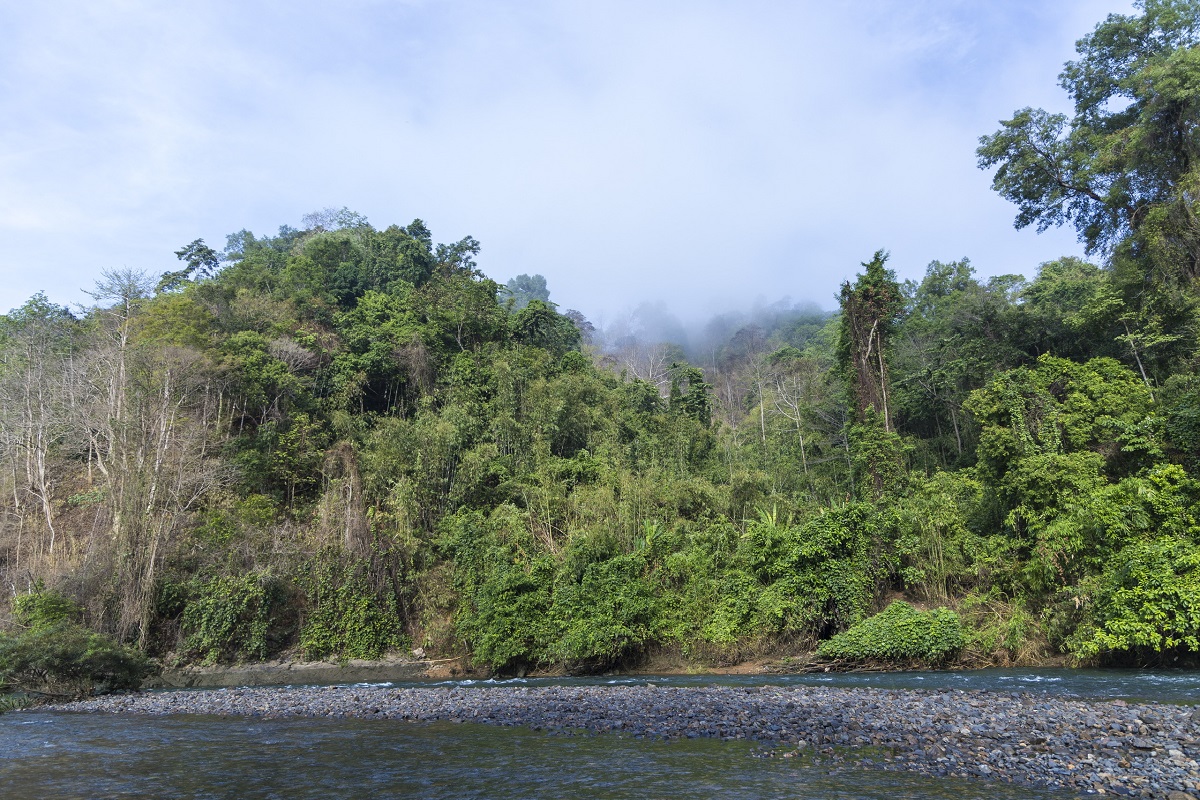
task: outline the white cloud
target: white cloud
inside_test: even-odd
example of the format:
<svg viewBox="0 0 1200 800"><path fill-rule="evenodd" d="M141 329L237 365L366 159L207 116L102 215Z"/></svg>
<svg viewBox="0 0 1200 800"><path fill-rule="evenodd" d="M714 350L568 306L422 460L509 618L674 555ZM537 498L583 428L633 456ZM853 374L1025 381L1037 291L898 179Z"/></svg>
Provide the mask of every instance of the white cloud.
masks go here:
<svg viewBox="0 0 1200 800"><path fill-rule="evenodd" d="M1077 248L1069 231L1039 236L1010 230L1013 211L988 190L988 177L974 168L975 139L1018 106L1063 104L1054 80L1073 43L1109 10L1090 0L1058 4L875 0L852 5L694 2L544 3L461 2L309 4L211 2L181 6L134 2L29 4L0 12L0 27L12 33L0 65L0 308L12 307L40 288L59 301L75 301L104 266L171 269L174 249L200 235L216 243L243 226L264 234L316 207L348 204L381 225L422 216L442 241L473 234L484 243L482 267L500 281L520 272L544 273L556 300L598 315L662 296L684 317L688 308L790 294L830 305L832 293L878 247L890 247L902 275L918 275L930 259L969 256L983 271L1031 271L1038 262Z"/></svg>

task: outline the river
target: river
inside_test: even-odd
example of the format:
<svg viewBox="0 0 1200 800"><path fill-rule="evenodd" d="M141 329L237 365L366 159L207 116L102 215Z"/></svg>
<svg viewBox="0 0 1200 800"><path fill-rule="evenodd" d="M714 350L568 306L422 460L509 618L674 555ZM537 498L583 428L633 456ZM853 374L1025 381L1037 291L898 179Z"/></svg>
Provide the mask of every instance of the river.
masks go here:
<svg viewBox="0 0 1200 800"><path fill-rule="evenodd" d="M850 800L1071 798L1075 793L1044 791L987 782L891 772L805 756L784 758L752 743L699 739L662 742L612 734L569 736L482 725L334 719L258 719L197 716L150 717L34 711L0 715L0 796L13 800L116 797L249 798L432 797L459 798L521 797L544 798L825 798ZM1082 697L1185 702L1200 700L1200 673L1033 670L987 670L967 673L888 673L867 675L624 677L524 680L527 685L653 682L665 685L796 683L1048 692ZM477 684L454 682L465 689Z"/></svg>
<svg viewBox="0 0 1200 800"><path fill-rule="evenodd" d="M746 685L869 687L888 689L937 689L1035 692L1083 699L1140 701L1192 704L1200 703L1200 670L1145 670L1044 668L1040 669L996 669L949 671L841 672L788 675L742 675L600 676L569 678L534 678L493 681L392 682L397 687L441 685L454 686L489 685L610 685L654 683L673 686Z"/></svg>

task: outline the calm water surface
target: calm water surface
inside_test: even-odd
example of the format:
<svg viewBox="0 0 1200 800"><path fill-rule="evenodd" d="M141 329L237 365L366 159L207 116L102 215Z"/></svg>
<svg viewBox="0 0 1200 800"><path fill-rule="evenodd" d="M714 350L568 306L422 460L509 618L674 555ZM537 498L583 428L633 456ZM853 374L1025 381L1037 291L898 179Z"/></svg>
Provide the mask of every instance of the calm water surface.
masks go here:
<svg viewBox="0 0 1200 800"><path fill-rule="evenodd" d="M219 719L208 717L131 717L73 714L17 713L0 716L0 795L9 800L49 800L53 798L409 798L669 798L676 800L723 798L794 798L805 800L1006 800L1070 798L1075 796L974 781L941 779L862 768L823 766L798 758L765 758L753 744L710 740L646 741L613 735L561 736L472 724L417 724L389 721Z"/></svg>

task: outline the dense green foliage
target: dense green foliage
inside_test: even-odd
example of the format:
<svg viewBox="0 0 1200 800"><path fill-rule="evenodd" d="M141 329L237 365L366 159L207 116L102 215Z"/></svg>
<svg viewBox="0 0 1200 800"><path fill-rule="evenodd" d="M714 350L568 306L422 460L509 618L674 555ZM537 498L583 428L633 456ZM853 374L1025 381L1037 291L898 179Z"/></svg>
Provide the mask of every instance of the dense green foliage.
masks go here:
<svg viewBox="0 0 1200 800"><path fill-rule="evenodd" d="M18 597L14 603L16 621L23 630L13 636L0 633L0 692L25 692L74 697L120 689L136 689L151 672L151 664L140 651L119 645L109 637L87 629L72 620L83 609L59 593L46 590L39 584L34 591Z"/></svg>
<svg viewBox="0 0 1200 800"><path fill-rule="evenodd" d="M378 658L390 650L402 647L409 641L403 633L403 624L397 612L395 598L378 591L371 585L368 562L346 558L338 552L325 552L314 564L311 572L302 579L302 587L310 606L300 630L300 645L307 658L322 658L331 656L366 659Z"/></svg>
<svg viewBox="0 0 1200 800"><path fill-rule="evenodd" d="M1163 656L1179 651L1200 652L1200 548L1192 541L1163 536L1155 540L1135 542L1120 551L1101 574L1088 579L1085 584L1091 592L1093 609L1086 624L1076 630L1069 643L1073 650L1084 657L1093 657L1106 652L1130 653L1143 662L1155 663L1165 660Z"/></svg>
<svg viewBox="0 0 1200 800"><path fill-rule="evenodd" d="M267 657L273 612L283 599L278 584L267 574L251 573L244 575L218 575L198 585L182 613L183 649L208 664L238 656L262 659Z"/></svg>
<svg viewBox="0 0 1200 800"><path fill-rule="evenodd" d="M965 639L961 622L956 613L943 607L930 611L919 611L907 603L897 600L882 611L824 642L817 648L817 655L824 658L855 661L906 662L936 666L942 664L954 656L964 647Z"/></svg>
<svg viewBox="0 0 1200 800"><path fill-rule="evenodd" d="M16 623L22 628L32 631L38 631L54 627L65 623L76 622L83 609L77 604L59 592L46 590L44 583L39 580L30 592L17 596L13 602L13 610Z"/></svg>
<svg viewBox="0 0 1200 800"><path fill-rule="evenodd" d="M968 260L930 263L922 280L900 283L880 250L842 288L838 313L776 307L752 319L716 318L694 353L680 336L596 330L578 311L559 312L541 275L520 275L502 287L478 270L475 239L437 245L422 221L379 229L349 210L318 212L270 237L238 231L220 252L197 239L176 252L182 265L158 279L127 270L104 272L92 308L76 315L39 295L0 319L0 572L13 591L8 663L32 659L32 642L61 664L105 648L79 624L176 661L226 662L298 654L314 658L368 658L411 647L511 672L554 665L599 670L666 652L708 664L813 646L842 659L1027 660L1058 651L1092 662L1173 663L1200 657L1196 561L1200 538L1200 279L1194 158L1200 98L1195 72L1200 3L1146 0L1137 16L1112 16L1081 42L1062 79L1077 108L1072 119L1026 108L981 143L981 164L996 168L995 188L1019 205L1018 225L1074 223L1101 266L1069 257L1039 265L1033 275L977 278ZM872 616L894 593L949 610L922 614L900 603Z"/></svg>
<svg viewBox="0 0 1200 800"><path fill-rule="evenodd" d="M16 636L0 636L0 688L10 691L34 692L52 695L75 697L123 689L136 689L151 672L150 664L144 655L135 649L119 645L109 637L71 623L61 623L54 626L26 632Z"/></svg>

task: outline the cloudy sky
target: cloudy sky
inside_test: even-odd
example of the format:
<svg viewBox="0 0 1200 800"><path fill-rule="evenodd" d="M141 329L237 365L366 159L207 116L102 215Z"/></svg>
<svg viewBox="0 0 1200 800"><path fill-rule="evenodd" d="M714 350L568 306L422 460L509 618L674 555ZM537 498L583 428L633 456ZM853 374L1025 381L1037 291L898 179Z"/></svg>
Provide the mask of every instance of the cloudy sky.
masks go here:
<svg viewBox="0 0 1200 800"><path fill-rule="evenodd" d="M919 277L929 261L970 257L981 275L1032 271L1044 260L1081 251L1072 231L1013 230L1014 209L990 190L990 177L975 166L976 140L1021 106L1067 107L1055 78L1077 40L1110 12L1129 13L1132 4L1115 0L954 0L569 2L565 0L345 0L340 2L51 0L0 6L0 312L43 290L58 303L80 302L103 268L126 267L159 273L177 266L171 251L200 236L215 246L242 227L264 235L318 208L349 206L381 227L422 217L440 242L473 235L483 243L480 266L500 282L522 272L545 274L555 301L601 319L645 301L663 300L683 318L786 296L832 308L837 287L880 247L889 249L900 278Z"/></svg>

